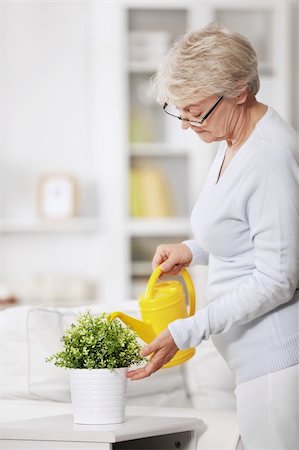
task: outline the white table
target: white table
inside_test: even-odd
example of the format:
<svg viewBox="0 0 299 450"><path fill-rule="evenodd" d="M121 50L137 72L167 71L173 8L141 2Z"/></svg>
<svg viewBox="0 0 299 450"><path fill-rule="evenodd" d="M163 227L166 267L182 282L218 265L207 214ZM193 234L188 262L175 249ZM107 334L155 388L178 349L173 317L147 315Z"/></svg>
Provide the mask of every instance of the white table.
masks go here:
<svg viewBox="0 0 299 450"><path fill-rule="evenodd" d="M127 416L124 424L112 425L79 425L73 423L73 415L59 415L3 424L0 429L0 450L7 450L124 450L168 450L172 449L189 450L196 450L196 438L205 431L205 424L198 418L175 417Z"/></svg>

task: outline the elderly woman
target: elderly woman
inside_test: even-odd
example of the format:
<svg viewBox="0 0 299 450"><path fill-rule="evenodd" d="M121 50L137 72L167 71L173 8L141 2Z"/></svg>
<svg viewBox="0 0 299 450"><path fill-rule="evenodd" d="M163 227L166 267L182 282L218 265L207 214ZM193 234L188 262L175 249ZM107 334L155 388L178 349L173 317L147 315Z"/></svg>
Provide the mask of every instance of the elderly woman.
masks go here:
<svg viewBox="0 0 299 450"><path fill-rule="evenodd" d="M191 222L195 238L182 243L158 246L153 259L153 269L159 264L165 274L177 274L181 268L199 264L209 264L208 286L207 291L208 305L189 318L175 321L151 343L143 348L143 356L154 353L149 363L143 368L128 372L129 379L139 379L150 375L171 359L178 350L195 346L211 336L215 345L235 375L236 385L237 414L243 446L247 450L295 450L299 448L298 424L299 392L299 301L298 279L299 275L299 238L298 135L271 107L259 102L255 97L259 89L256 53L246 38L212 23L203 29L184 35L171 49L154 80L159 99L165 112L176 117L184 130L190 128L206 143L219 141L220 145L199 198L192 211Z"/></svg>

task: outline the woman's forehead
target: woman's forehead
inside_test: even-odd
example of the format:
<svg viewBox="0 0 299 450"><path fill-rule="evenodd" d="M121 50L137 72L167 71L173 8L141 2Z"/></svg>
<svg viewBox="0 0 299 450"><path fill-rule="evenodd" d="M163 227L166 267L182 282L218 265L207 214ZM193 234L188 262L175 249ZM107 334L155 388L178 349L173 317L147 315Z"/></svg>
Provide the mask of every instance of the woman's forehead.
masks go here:
<svg viewBox="0 0 299 450"><path fill-rule="evenodd" d="M204 98L194 99L188 102L185 102L182 106L178 107L183 110L191 109L194 108L198 108L205 104L208 100L207 96L206 98Z"/></svg>

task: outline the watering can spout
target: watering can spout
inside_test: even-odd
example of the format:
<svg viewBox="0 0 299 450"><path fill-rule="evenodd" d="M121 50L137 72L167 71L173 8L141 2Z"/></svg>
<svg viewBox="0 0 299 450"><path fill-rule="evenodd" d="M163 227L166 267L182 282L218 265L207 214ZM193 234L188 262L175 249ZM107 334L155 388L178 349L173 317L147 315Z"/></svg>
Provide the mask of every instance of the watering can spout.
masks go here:
<svg viewBox="0 0 299 450"><path fill-rule="evenodd" d="M150 325L142 321L123 313L119 311L117 311L110 314L109 317L110 320L115 320L113 319L118 318L124 323L133 329L140 338L147 344L151 342L152 340L156 338L156 334L155 333Z"/></svg>

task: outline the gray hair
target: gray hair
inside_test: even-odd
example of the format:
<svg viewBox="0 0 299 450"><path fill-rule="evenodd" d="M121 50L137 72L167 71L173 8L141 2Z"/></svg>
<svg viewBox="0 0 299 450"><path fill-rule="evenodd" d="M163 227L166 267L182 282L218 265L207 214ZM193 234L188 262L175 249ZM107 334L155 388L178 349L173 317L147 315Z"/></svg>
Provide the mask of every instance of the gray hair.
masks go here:
<svg viewBox="0 0 299 450"><path fill-rule="evenodd" d="M168 103L181 107L212 95L222 95L227 98L234 98L241 94L245 89L254 96L259 91L259 78L257 68L257 58L256 53L249 41L239 33L230 31L218 24L212 23L200 30L187 33L180 38L171 48L151 81L152 86L156 92L157 99L161 104Z"/></svg>

